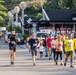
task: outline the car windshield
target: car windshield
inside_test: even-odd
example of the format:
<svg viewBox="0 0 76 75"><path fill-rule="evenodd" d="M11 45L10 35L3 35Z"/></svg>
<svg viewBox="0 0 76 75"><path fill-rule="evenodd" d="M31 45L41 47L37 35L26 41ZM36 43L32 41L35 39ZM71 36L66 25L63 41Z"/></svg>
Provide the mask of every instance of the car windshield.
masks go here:
<svg viewBox="0 0 76 75"><path fill-rule="evenodd" d="M36 37L42 37L40 36L45 37L46 33L38 33L37 32Z"/></svg>
<svg viewBox="0 0 76 75"><path fill-rule="evenodd" d="M21 38L23 38L22 34L18 33L17 35Z"/></svg>

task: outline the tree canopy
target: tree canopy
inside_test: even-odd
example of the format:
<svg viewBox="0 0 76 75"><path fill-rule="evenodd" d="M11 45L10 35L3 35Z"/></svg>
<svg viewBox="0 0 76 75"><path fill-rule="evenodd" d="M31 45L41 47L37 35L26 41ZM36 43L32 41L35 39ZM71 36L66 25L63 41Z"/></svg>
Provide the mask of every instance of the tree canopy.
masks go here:
<svg viewBox="0 0 76 75"><path fill-rule="evenodd" d="M7 9L3 6L4 0L0 0L0 26L3 26L5 21L4 17L8 16L7 15L6 11Z"/></svg>

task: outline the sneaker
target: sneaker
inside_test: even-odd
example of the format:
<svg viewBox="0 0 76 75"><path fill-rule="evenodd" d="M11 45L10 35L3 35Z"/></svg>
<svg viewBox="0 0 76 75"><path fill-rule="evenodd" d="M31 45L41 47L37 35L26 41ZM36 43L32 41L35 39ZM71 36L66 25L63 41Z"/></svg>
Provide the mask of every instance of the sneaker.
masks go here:
<svg viewBox="0 0 76 75"><path fill-rule="evenodd" d="M74 66L72 65L69 66L72 68L74 68Z"/></svg>
<svg viewBox="0 0 76 75"><path fill-rule="evenodd" d="M62 62L60 65L63 66Z"/></svg>
<svg viewBox="0 0 76 75"><path fill-rule="evenodd" d="M48 59L51 60L51 58Z"/></svg>
<svg viewBox="0 0 76 75"><path fill-rule="evenodd" d="M36 66L35 62L33 65Z"/></svg>
<svg viewBox="0 0 76 75"><path fill-rule="evenodd" d="M66 63L64 63L64 66L66 66Z"/></svg>
<svg viewBox="0 0 76 75"><path fill-rule="evenodd" d="M58 63L56 61L56 65L58 65Z"/></svg>
<svg viewBox="0 0 76 75"><path fill-rule="evenodd" d="M49 60L52 60L52 57L49 57Z"/></svg>
<svg viewBox="0 0 76 75"><path fill-rule="evenodd" d="M14 61L11 61L11 65L14 65Z"/></svg>

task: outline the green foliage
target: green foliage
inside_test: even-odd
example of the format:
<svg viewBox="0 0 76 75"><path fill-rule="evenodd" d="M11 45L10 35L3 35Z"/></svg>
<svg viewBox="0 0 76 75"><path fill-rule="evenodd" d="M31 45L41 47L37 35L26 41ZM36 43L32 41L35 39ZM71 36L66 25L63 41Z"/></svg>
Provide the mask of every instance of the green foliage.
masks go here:
<svg viewBox="0 0 76 75"><path fill-rule="evenodd" d="M13 25L7 25L6 28L9 32L11 32L12 26Z"/></svg>
<svg viewBox="0 0 76 75"><path fill-rule="evenodd" d="M38 13L36 17L37 18L42 18L43 15L40 13Z"/></svg>
<svg viewBox="0 0 76 75"><path fill-rule="evenodd" d="M6 11L7 9L3 6L4 0L0 0L0 26L5 26L5 19L4 19L7 15Z"/></svg>
<svg viewBox="0 0 76 75"><path fill-rule="evenodd" d="M15 28L16 33L21 33L21 28L18 26L13 27ZM12 25L7 25L6 28L10 33L12 29Z"/></svg>
<svg viewBox="0 0 76 75"><path fill-rule="evenodd" d="M17 33L21 33L22 31L20 27L19 26L15 26L15 30Z"/></svg>
<svg viewBox="0 0 76 75"><path fill-rule="evenodd" d="M67 9L72 9L76 7L76 0L47 0L47 1L44 6L46 8L51 8L58 9L56 8Z"/></svg>
<svg viewBox="0 0 76 75"><path fill-rule="evenodd" d="M28 36L29 35L23 34L23 38L26 39Z"/></svg>

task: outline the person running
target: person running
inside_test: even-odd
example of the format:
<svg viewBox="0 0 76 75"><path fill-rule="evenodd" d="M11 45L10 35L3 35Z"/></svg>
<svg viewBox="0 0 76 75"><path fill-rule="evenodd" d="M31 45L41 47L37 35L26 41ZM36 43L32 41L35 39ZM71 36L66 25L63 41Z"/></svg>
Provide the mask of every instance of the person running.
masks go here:
<svg viewBox="0 0 76 75"><path fill-rule="evenodd" d="M47 39L47 45L49 52L49 60L52 59L52 44L51 43L53 39L51 36L51 33Z"/></svg>
<svg viewBox="0 0 76 75"><path fill-rule="evenodd" d="M74 38L74 46L75 56L76 58L76 35Z"/></svg>
<svg viewBox="0 0 76 75"><path fill-rule="evenodd" d="M62 54L63 48L62 50L63 42L61 41L61 37L58 37L56 41L56 56L57 54L56 61L56 66L58 63L58 59L60 55L60 62L61 64L59 65L63 65L62 62Z"/></svg>
<svg viewBox="0 0 76 75"><path fill-rule="evenodd" d="M31 38L28 42L29 43L28 46L30 50L31 48L32 58L34 67L35 66L35 62L37 55L37 49L39 46L40 45L38 39L36 39L35 33L32 33Z"/></svg>
<svg viewBox="0 0 76 75"><path fill-rule="evenodd" d="M28 42L31 38L31 36L28 36L26 39L26 44L28 48ZM31 52L30 48L29 51L30 52Z"/></svg>
<svg viewBox="0 0 76 75"><path fill-rule="evenodd" d="M64 66L66 66L66 63L69 56L70 56L70 67L74 68L72 67L74 67L72 63L73 63L73 56L74 46L74 42L70 34L68 36L68 40L64 42L66 55Z"/></svg>
<svg viewBox="0 0 76 75"><path fill-rule="evenodd" d="M45 39L43 39L43 45L45 48L45 57L48 57L48 54L47 43L46 41L48 37L48 35L45 35Z"/></svg>
<svg viewBox="0 0 76 75"><path fill-rule="evenodd" d="M56 41L57 39L55 35L54 40L52 40L51 45L52 43L52 48L53 54L54 62L56 62Z"/></svg>
<svg viewBox="0 0 76 75"><path fill-rule="evenodd" d="M44 50L45 49L42 43L41 42L39 47L40 55L40 59L42 59Z"/></svg>
<svg viewBox="0 0 76 75"><path fill-rule="evenodd" d="M43 45L43 40L41 35L39 39L38 38L40 44L41 42Z"/></svg>
<svg viewBox="0 0 76 75"><path fill-rule="evenodd" d="M7 42L9 43L10 55L11 61L11 65L14 65L15 56L16 50L16 41L20 41L19 37L18 36L15 32L15 29L12 29L10 36L9 34L8 37Z"/></svg>

